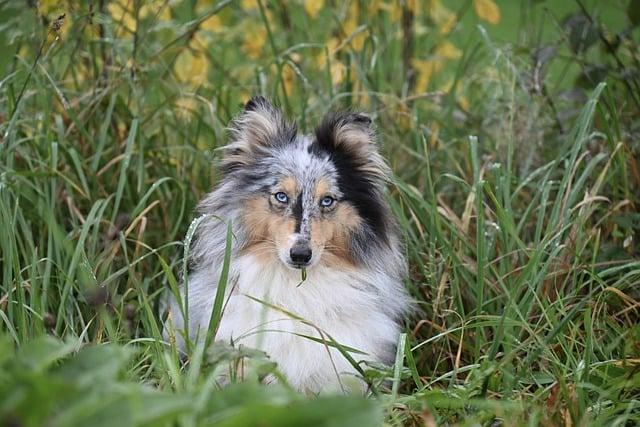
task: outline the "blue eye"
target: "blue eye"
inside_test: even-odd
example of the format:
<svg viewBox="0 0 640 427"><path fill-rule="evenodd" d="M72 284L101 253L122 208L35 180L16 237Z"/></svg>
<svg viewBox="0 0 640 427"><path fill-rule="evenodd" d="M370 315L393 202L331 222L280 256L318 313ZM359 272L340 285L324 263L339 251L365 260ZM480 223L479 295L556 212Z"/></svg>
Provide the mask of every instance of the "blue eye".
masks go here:
<svg viewBox="0 0 640 427"><path fill-rule="evenodd" d="M328 196L321 199L320 204L321 206L326 208L330 207L334 204L335 200L335 199L329 196Z"/></svg>
<svg viewBox="0 0 640 427"><path fill-rule="evenodd" d="M287 195L283 192L277 192L274 196L277 201L281 203L287 203L288 201L289 200Z"/></svg>

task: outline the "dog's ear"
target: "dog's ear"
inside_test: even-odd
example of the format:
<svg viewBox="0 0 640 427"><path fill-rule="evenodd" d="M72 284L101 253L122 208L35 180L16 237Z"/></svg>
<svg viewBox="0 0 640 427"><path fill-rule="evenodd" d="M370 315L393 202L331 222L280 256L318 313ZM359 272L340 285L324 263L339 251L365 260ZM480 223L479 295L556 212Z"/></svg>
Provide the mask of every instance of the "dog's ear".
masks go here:
<svg viewBox="0 0 640 427"><path fill-rule="evenodd" d="M287 144L295 140L297 132L295 124L288 123L284 118L282 112L264 97L260 96L254 96L246 103L243 110L230 126L232 140L225 148L222 166L224 172L230 172L250 163L269 149Z"/></svg>
<svg viewBox="0 0 640 427"><path fill-rule="evenodd" d="M361 172L366 174L375 181L388 179L389 169L379 153L371 118L363 113L346 112L328 113L316 129L315 133L317 147L322 151L329 153L334 159L338 158L347 161Z"/></svg>
<svg viewBox="0 0 640 427"><path fill-rule="evenodd" d="M370 118L362 113L342 112L334 112L326 115L320 125L316 129L316 137L320 148L325 151L332 152L330 151L343 150L353 152L375 150L375 135L373 131Z"/></svg>

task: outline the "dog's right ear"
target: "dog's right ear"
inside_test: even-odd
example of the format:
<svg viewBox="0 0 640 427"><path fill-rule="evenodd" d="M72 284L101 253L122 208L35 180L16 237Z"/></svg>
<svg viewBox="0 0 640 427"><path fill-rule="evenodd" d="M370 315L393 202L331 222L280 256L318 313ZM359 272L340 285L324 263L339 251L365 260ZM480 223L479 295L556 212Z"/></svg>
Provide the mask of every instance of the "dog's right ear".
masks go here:
<svg viewBox="0 0 640 427"><path fill-rule="evenodd" d="M243 110L231 125L231 140L224 150L224 156L222 164L223 171L227 173L252 163L258 157L271 148L281 146L294 140L297 133L295 124L288 123L284 118L281 111L277 108L263 96L253 96L245 105Z"/></svg>

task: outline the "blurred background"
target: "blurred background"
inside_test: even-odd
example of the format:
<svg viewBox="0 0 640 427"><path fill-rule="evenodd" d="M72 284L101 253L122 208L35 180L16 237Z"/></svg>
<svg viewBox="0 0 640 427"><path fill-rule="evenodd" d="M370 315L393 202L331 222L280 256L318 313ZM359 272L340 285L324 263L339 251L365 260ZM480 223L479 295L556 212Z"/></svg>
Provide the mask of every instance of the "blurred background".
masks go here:
<svg viewBox="0 0 640 427"><path fill-rule="evenodd" d="M82 425L91 424L152 425L301 425L635 425L640 422L640 291L640 141L640 0L314 0L86 0L0 0L0 335L0 412L9 425ZM194 205L217 181L217 149L226 142L226 125L255 93L270 97L308 133L330 109L351 108L372 114L382 150L396 174L388 196L403 229L410 266L407 284L423 311L407 320L395 367L368 367L366 373L377 398L304 398L283 385L266 390L257 379L276 369L260 353L237 349L192 354L185 363L160 336L160 294L177 283ZM214 386L222 360L254 366L247 381L224 389Z"/></svg>

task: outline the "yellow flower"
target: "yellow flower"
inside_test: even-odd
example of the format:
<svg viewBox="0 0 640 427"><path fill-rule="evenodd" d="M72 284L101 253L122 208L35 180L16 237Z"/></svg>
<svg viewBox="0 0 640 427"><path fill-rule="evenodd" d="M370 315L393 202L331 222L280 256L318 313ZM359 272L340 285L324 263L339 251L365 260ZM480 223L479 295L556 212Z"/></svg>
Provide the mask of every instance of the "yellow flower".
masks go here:
<svg viewBox="0 0 640 427"><path fill-rule="evenodd" d="M468 99L464 95L460 95L458 98L458 103L461 109L467 112L470 110L470 103Z"/></svg>
<svg viewBox="0 0 640 427"><path fill-rule="evenodd" d="M122 30L123 28L127 30L126 33L130 34L136 31L137 26L137 22L131 11L126 8L119 2L109 2L107 8L115 24L120 24L116 32L117 36L122 36L124 32Z"/></svg>
<svg viewBox="0 0 640 427"><path fill-rule="evenodd" d="M213 33L219 33L224 29L224 25L222 19L219 14L214 14L205 19L200 25L200 28L206 31L209 31ZM208 12L210 13L210 8L214 2L208 1L201 1L201 0L197 2L196 8L196 12L201 16Z"/></svg>
<svg viewBox="0 0 640 427"><path fill-rule="evenodd" d="M189 121L197 107L196 100L191 96L183 96L175 100L175 106L178 117L186 121Z"/></svg>
<svg viewBox="0 0 640 427"><path fill-rule="evenodd" d="M367 12L369 16L373 16L377 15L380 11L381 10L388 10L388 5L380 0L371 0L367 2L368 9L367 7Z"/></svg>
<svg viewBox="0 0 640 427"><path fill-rule="evenodd" d="M430 18L434 23L440 33L444 35L448 34L455 26L456 22L456 15L442 4L439 0L429 0L427 7L427 12Z"/></svg>
<svg viewBox="0 0 640 427"><path fill-rule="evenodd" d="M290 63L285 63L282 69L282 78L287 97L293 93L297 75L295 70L293 68Z"/></svg>
<svg viewBox="0 0 640 427"><path fill-rule="evenodd" d="M191 48L185 48L178 56L174 65L174 70L179 81L192 87L200 86L206 82L208 70L208 61L204 53Z"/></svg>
<svg viewBox="0 0 640 427"><path fill-rule="evenodd" d="M355 32L358 27L358 21L360 14L359 7L359 3L356 1L351 1L347 17L343 24L343 28L348 38L350 38L350 44L353 49L358 51L362 49L367 36L366 31L360 31L358 34L354 35Z"/></svg>
<svg viewBox="0 0 640 427"><path fill-rule="evenodd" d="M334 58L335 54L338 52L338 48L340 44L340 42L337 38L333 37L325 43L326 47L326 50L323 49L315 58L316 65L319 70L325 67L327 62L327 51L330 58Z"/></svg>
<svg viewBox="0 0 640 427"><path fill-rule="evenodd" d="M261 57L263 52L263 49L267 40L268 35L266 30L263 25L255 28L255 30L247 33L242 46L242 50L252 59L257 59Z"/></svg>
<svg viewBox="0 0 640 427"><path fill-rule="evenodd" d="M425 60L413 59L413 66L416 71L417 77L416 79L415 90L417 93L421 93L426 92L432 79L433 75L440 71L442 69L443 65L442 61L436 60Z"/></svg>
<svg viewBox="0 0 640 427"><path fill-rule="evenodd" d="M337 85L343 82L347 72L347 67L341 62L334 58L331 63L330 70L331 80L333 85Z"/></svg>
<svg viewBox="0 0 640 427"><path fill-rule="evenodd" d="M202 22L200 27L204 30L209 31L213 33L218 33L222 31L224 27L222 20L219 15L213 15L208 18Z"/></svg>
<svg viewBox="0 0 640 427"><path fill-rule="evenodd" d="M166 1L162 0L151 0L150 2L141 6L140 8L139 17L144 18L151 16L155 17L159 21L167 21L171 19L171 11Z"/></svg>
<svg viewBox="0 0 640 427"><path fill-rule="evenodd" d="M377 9L378 8L388 13L392 22L396 23L401 20L402 13L402 9L401 5L399 1L392 1L391 4L384 3L377 5ZM369 13L374 14L378 10Z"/></svg>
<svg viewBox="0 0 640 427"><path fill-rule="evenodd" d="M443 41L437 46L435 50L435 54L439 57L447 59L453 59L451 60L459 59L462 55L462 51L450 42L448 41Z"/></svg>
<svg viewBox="0 0 640 427"><path fill-rule="evenodd" d="M439 31L441 35L446 35L450 33L455 27L456 23L457 25L457 20L456 15L452 13L448 17L444 18L442 23L439 28Z"/></svg>
<svg viewBox="0 0 640 427"><path fill-rule="evenodd" d="M303 0L303 5L306 12L311 18L316 19L320 11L324 8L324 0Z"/></svg>
<svg viewBox="0 0 640 427"><path fill-rule="evenodd" d="M493 25L497 25L501 19L501 15L500 10L493 0L474 0L474 8L479 18Z"/></svg>
<svg viewBox="0 0 640 427"><path fill-rule="evenodd" d="M249 11L258 9L259 7L257 1L259 0L241 0L241 8L246 11Z"/></svg>

